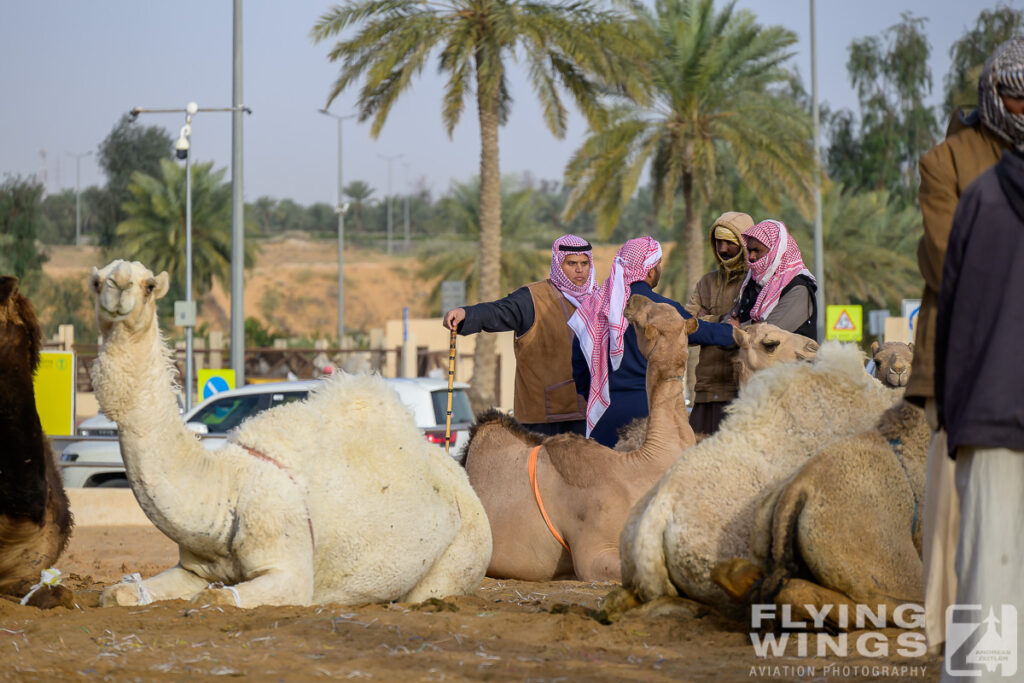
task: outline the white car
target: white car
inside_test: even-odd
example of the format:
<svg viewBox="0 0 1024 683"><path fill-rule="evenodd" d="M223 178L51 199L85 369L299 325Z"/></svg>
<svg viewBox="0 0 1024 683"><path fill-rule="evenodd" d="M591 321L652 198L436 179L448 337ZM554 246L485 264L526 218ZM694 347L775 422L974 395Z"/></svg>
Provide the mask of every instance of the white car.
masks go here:
<svg viewBox="0 0 1024 683"><path fill-rule="evenodd" d="M299 381L253 384L216 394L194 407L182 416L188 428L200 435L205 449L216 450L224 446L229 432L247 418L273 407L306 398L311 390L323 380L304 380ZM79 434L83 439L70 444L63 449L59 462L66 487L128 487L117 435L117 424L100 415L79 424ZM447 381L439 379L421 378L385 378L388 383L412 412L417 426L429 442L444 448L447 401ZM467 444L473 416L467 394L468 384L455 383L452 397L451 456L459 460Z"/></svg>

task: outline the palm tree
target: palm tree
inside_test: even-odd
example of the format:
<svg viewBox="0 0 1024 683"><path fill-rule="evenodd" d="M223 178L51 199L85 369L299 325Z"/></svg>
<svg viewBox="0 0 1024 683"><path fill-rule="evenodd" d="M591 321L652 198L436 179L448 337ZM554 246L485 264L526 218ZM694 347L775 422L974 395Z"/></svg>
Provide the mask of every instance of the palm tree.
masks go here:
<svg viewBox="0 0 1024 683"><path fill-rule="evenodd" d="M172 292L180 296L185 292L186 258L185 248L186 196L184 168L165 158L160 163L160 177L154 177L135 171L127 188L132 198L122 206L129 218L116 226L117 250L143 262L154 272L167 271L170 276ZM192 226L193 294L198 297L210 290L214 277L224 284L230 281L231 236L231 201L230 186L223 181L226 169L212 170L213 162L192 164ZM255 248L252 240L245 240L245 268L252 267Z"/></svg>
<svg viewBox="0 0 1024 683"><path fill-rule="evenodd" d="M602 120L601 95L606 91L599 82L624 82L617 56L637 52L638 42L629 40L618 14L596 9L589 0L578 0L569 3L522 0L354 0L322 14L312 30L312 38L319 43L357 24L357 33L338 42L328 55L331 61L342 61L342 69L330 92L328 104L365 74L358 101L361 120L372 118L371 134L377 137L397 97L409 88L413 77L421 71L435 48L439 49L438 68L448 76L442 104L443 121L450 137L461 116L467 96L475 96L481 139L480 182L480 299L493 300L500 296L501 230L501 206L498 128L507 121L512 102L505 69L509 60L524 60L534 92L541 103L546 126L558 137L564 136L567 114L558 86L569 92L587 118L594 122ZM482 400L493 406L496 367L495 338L485 334L477 343L474 386Z"/></svg>
<svg viewBox="0 0 1024 683"><path fill-rule="evenodd" d="M662 222L672 224L677 194L684 204L684 220L676 231L678 243L684 247L686 292L690 292L702 273L705 232L698 203L709 198L716 181L716 164L721 156L735 166L742 179L767 205L777 204L774 198L785 194L809 208L813 163L809 117L794 100L780 92L791 76L781 65L792 55L787 49L796 42L795 34L781 27L761 27L749 11L734 11L732 2L716 14L712 0L656 0L653 12L638 2L632 8L655 53L649 64L651 84L648 96L618 106L608 123L593 132L574 155L567 169L567 183L575 187L564 211L567 218L588 207L597 208L599 235L610 236L624 207L635 192L644 167L650 163L654 205Z"/></svg>
<svg viewBox="0 0 1024 683"><path fill-rule="evenodd" d="M830 183L822 193L822 228L827 304L862 303L898 310L901 299L919 296L923 284L918 270L916 256L917 239L921 232L921 213L914 207L897 207L887 191L845 193L839 183ZM801 217L797 211L790 209L790 228L799 245L810 245L813 233L813 223ZM813 269L813 255L802 249L808 267Z"/></svg>
<svg viewBox="0 0 1024 683"><path fill-rule="evenodd" d="M356 228L361 231L364 227L363 214L365 208L369 203L374 190L366 182L359 180L348 183L343 189L343 193L352 200L352 205L349 210L348 214L352 216Z"/></svg>
<svg viewBox="0 0 1024 683"><path fill-rule="evenodd" d="M480 208L479 178L466 183L454 182L450 194L438 201L438 211L456 234L474 240L445 245L425 252L419 276L428 280L437 279L430 293L430 306L439 307L441 283L446 280L460 280L466 282L467 298L476 301L480 278L480 266L479 251L474 244L479 238ZM515 179L506 176L502 181L501 219L502 237L500 291L508 292L521 284L537 280L549 267L549 257L536 248L536 243L543 235L544 231L536 216L535 192L530 188L515 189Z"/></svg>

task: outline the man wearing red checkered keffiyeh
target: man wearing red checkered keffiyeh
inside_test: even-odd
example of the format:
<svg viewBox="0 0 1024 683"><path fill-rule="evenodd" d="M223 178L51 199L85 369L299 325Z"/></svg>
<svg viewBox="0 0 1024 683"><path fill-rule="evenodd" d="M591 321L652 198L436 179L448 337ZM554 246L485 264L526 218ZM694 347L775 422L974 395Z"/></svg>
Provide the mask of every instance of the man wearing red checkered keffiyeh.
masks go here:
<svg viewBox="0 0 1024 683"><path fill-rule="evenodd" d="M736 314L741 323L767 322L789 331L801 334L817 341L817 310L814 295L817 285L813 276L804 264L799 247L782 222L768 219L748 228L742 235L748 254L748 273L741 289Z"/></svg>
<svg viewBox="0 0 1024 683"><path fill-rule="evenodd" d="M513 407L515 417L531 430L550 435L566 432L584 433L583 407L572 378L571 355L572 333L566 322L594 289L591 244L576 235L564 235L553 243L549 278L521 287L502 299L447 311L443 319L444 326L465 335L486 332L514 331L516 364Z"/></svg>
<svg viewBox="0 0 1024 683"><path fill-rule="evenodd" d="M646 360L639 350L635 331L624 318L624 310L630 295L642 295L656 302L672 304L684 318L692 317L680 304L652 291L660 280L662 251L660 244L650 236L629 240L617 253L608 278L580 307L569 322L577 338L573 345L573 375L578 390L587 397L587 435L608 447L615 446L618 428L632 420L649 414L646 390ZM702 322L689 340L695 344L733 346L732 327L726 324Z"/></svg>

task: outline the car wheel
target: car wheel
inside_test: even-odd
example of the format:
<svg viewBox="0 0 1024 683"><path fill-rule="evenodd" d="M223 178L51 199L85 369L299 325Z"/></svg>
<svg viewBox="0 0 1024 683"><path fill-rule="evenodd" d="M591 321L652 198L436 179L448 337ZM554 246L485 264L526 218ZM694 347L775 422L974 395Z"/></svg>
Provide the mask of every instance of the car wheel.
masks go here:
<svg viewBox="0 0 1024 683"><path fill-rule="evenodd" d="M112 478L104 481L98 484L97 487L104 488L130 488L127 479L121 478Z"/></svg>

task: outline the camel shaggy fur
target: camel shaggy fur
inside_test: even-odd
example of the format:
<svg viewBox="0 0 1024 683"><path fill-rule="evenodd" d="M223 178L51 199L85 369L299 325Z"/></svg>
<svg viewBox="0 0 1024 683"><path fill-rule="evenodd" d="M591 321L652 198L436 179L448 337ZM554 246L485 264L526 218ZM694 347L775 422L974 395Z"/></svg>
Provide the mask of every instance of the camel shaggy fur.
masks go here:
<svg viewBox="0 0 1024 683"><path fill-rule="evenodd" d="M791 604L794 615L807 616L806 605L849 605L849 614L854 614L854 605L883 606L890 621L898 604L922 601L921 518L923 512L926 458L930 432L923 409L901 400L882 415L875 429L834 443L820 452L773 490L759 503L752 532L751 561L737 559L716 567L714 579L733 597L759 603ZM841 629L836 609L828 614L828 624Z"/></svg>
<svg viewBox="0 0 1024 683"><path fill-rule="evenodd" d="M804 336L787 331L769 323L755 323L743 328L735 328L733 336L738 348L733 361L739 383L744 384L750 380L754 373L780 362L800 360L812 360L820 347L816 342Z"/></svg>
<svg viewBox="0 0 1024 683"><path fill-rule="evenodd" d="M72 528L72 519L67 498L49 443L42 429L35 402L33 376L40 362L41 333L31 302L18 291L17 278L3 275L0 279L0 443L4 444L0 452L0 594L22 597L40 578L41 572L53 565L68 543ZM29 604L46 607L73 601L70 590L58 585L44 588L33 593Z"/></svg>
<svg viewBox="0 0 1024 683"><path fill-rule="evenodd" d="M305 401L283 405L244 422L223 450L208 452L180 421L173 392L169 351L157 326L156 301L168 291L167 273L155 276L141 264L117 260L92 274L89 283L96 296L96 312L104 343L92 370L97 399L103 412L117 422L128 481L141 507L153 524L179 545L179 564L139 584L122 582L104 590L101 605L131 605L153 600L185 598L197 603L241 606L421 600L474 591L483 577L492 544L484 511L461 468L420 434L407 410L380 376L344 376L328 380Z"/></svg>
<svg viewBox="0 0 1024 683"><path fill-rule="evenodd" d="M913 356L913 343L893 342L886 342L880 345L876 340L870 347L872 359L875 365L874 376L885 385L894 388L901 388L906 386L909 380L910 373Z"/></svg>
<svg viewBox="0 0 1024 683"><path fill-rule="evenodd" d="M538 581L573 577L583 580L617 580L621 574L617 539L632 504L649 489L684 450L695 443L687 418L684 401L687 336L697 328L695 319L684 320L672 306L633 295L625 310L625 317L634 325L641 353L648 359L646 380L651 419L642 447L623 454L575 434L565 434L547 438L526 430L509 417L494 413L481 416L471 434L465 465L472 484L487 511L495 542L487 576ZM541 500L555 530L562 536L569 549L559 544L543 518L528 475L528 458L537 445L536 478Z"/></svg>
<svg viewBox="0 0 1024 683"><path fill-rule="evenodd" d="M681 595L706 603L728 605L731 598L711 580L712 569L723 560L749 556L751 532L758 500L829 443L869 430L898 397L863 371L863 355L856 347L831 342L823 346L811 363L781 363L756 373L731 404L719 431L682 454L662 478L633 508L621 536L622 584L641 601L650 601L660 597Z"/></svg>

